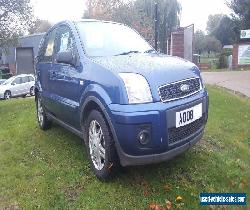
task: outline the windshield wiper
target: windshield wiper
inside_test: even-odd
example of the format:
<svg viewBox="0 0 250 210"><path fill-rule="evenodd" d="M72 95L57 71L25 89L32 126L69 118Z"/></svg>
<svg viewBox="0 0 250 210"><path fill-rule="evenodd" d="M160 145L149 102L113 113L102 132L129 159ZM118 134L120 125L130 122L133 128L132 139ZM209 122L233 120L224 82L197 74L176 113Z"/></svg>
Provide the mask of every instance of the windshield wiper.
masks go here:
<svg viewBox="0 0 250 210"><path fill-rule="evenodd" d="M144 52L145 53L155 53L157 52L153 49L150 49Z"/></svg>
<svg viewBox="0 0 250 210"><path fill-rule="evenodd" d="M123 55L127 55L133 53L141 53L138 51L127 51L129 52L125 52L115 55L116 56Z"/></svg>

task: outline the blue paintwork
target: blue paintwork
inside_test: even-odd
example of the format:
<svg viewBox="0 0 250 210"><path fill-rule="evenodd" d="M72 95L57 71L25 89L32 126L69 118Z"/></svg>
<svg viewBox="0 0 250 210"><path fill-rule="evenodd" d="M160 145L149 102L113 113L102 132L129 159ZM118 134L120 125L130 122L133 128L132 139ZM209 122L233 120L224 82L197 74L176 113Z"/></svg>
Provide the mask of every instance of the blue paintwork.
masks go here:
<svg viewBox="0 0 250 210"><path fill-rule="evenodd" d="M36 88L41 94L43 102L47 110L52 113L58 118L76 129L81 131L81 126L82 118L87 117L82 115L82 111L87 102L94 100L100 104L113 129L117 138L117 143L126 154L133 155L141 155L161 153L173 148L168 145L167 138L167 128L175 122L168 121L166 115L173 115L173 109L185 109L194 104L203 103L203 111L207 117L208 107L208 96L207 92L204 88L198 93L193 96L167 103L160 102L158 91L158 87L165 84L193 77L200 77L200 70L192 63L183 59L159 54L135 54L98 58L89 58L84 53L84 43L82 43L78 34L76 26L73 22L61 22L53 27L51 30L63 24L68 25L72 30L79 55L79 61L76 68L68 65L53 63L36 63L36 73L37 77L36 84ZM131 105L133 104L128 104L128 100L125 88L123 82L118 75L119 72L133 72L143 75L149 83L153 98L153 103ZM145 148L141 147L136 138L136 124L149 124L151 127L153 141Z"/></svg>

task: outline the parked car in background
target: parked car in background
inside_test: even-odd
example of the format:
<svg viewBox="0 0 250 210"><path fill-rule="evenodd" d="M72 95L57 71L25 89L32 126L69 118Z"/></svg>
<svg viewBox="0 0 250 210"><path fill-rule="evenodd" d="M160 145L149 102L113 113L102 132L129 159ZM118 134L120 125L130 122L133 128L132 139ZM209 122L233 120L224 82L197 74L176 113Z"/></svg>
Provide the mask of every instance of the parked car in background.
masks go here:
<svg viewBox="0 0 250 210"><path fill-rule="evenodd" d="M25 97L27 94L34 95L34 91L35 79L33 75L29 74L21 74L23 75L14 76L8 79L0 85L0 99L9 99L12 97L16 97L21 96Z"/></svg>
<svg viewBox="0 0 250 210"><path fill-rule="evenodd" d="M186 151L202 137L208 116L208 94L203 84L199 69L196 65L186 60L157 53L137 32L125 25L113 22L90 20L84 20L77 22L61 22L50 29L41 42L36 65L36 76L35 97L37 109L37 117L39 125L43 130L49 129L52 120L84 139L92 170L99 179L108 179L121 166L150 164L168 160Z"/></svg>
<svg viewBox="0 0 250 210"><path fill-rule="evenodd" d="M0 85L6 81L6 79L0 79Z"/></svg>

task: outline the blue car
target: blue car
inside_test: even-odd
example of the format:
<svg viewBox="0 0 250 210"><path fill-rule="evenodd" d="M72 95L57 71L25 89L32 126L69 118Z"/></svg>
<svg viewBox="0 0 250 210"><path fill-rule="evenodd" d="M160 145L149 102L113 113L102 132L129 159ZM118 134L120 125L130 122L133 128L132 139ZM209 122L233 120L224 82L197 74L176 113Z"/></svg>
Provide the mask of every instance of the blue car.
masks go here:
<svg viewBox="0 0 250 210"><path fill-rule="evenodd" d="M140 165L156 163L168 160L184 152L201 139L208 116L208 94L203 84L199 69L192 63L180 58L157 53L137 32L125 25L118 23L94 20L84 20L75 22L67 21L58 23L49 30L41 42L36 64L36 75L35 96L38 122L41 129L45 130L51 127L51 121L55 122L82 138L94 173L100 180L106 180L113 176L121 166Z"/></svg>

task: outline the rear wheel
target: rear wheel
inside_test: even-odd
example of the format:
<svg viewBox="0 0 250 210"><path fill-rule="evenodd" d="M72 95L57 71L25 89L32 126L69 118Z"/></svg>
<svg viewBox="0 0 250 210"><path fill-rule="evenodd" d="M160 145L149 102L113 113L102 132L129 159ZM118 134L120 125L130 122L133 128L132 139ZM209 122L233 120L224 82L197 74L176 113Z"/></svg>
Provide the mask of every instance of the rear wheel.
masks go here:
<svg viewBox="0 0 250 210"><path fill-rule="evenodd" d="M88 154L92 170L97 177L101 180L106 180L112 177L120 166L118 157L116 153L114 142L110 131L108 126L103 116L100 112L96 110L92 110L88 117L85 130L87 133L87 146Z"/></svg>
<svg viewBox="0 0 250 210"><path fill-rule="evenodd" d="M41 97L39 93L37 96L36 103L37 113L37 117L38 123L40 127L42 130L46 130L50 128L52 122L49 120L48 119L46 115L46 111L45 111L43 106L42 103Z"/></svg>
<svg viewBox="0 0 250 210"><path fill-rule="evenodd" d="M7 100L11 98L11 92L10 91L6 91L4 94L4 99Z"/></svg>

